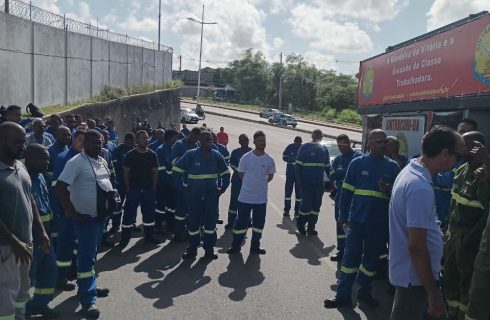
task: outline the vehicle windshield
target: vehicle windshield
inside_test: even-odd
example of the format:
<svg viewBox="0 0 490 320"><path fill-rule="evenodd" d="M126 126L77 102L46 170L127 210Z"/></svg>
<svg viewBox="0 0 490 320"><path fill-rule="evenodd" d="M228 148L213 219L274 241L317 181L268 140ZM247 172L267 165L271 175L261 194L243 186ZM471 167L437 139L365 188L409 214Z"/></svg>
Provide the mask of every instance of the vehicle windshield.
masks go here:
<svg viewBox="0 0 490 320"><path fill-rule="evenodd" d="M192 113L192 110L188 108L182 108L181 111L185 113Z"/></svg>
<svg viewBox="0 0 490 320"><path fill-rule="evenodd" d="M331 157L335 157L340 154L340 152L338 148L336 143L325 143L324 145L326 146L329 152L329 156Z"/></svg>

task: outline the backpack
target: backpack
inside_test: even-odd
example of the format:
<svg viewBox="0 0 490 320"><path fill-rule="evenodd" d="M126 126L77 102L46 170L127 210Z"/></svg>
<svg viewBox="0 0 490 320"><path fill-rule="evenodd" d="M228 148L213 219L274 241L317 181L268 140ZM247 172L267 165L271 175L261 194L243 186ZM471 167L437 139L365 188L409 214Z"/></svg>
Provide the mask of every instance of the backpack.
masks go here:
<svg viewBox="0 0 490 320"><path fill-rule="evenodd" d="M26 106L26 110L28 114L29 115L33 117L40 118L42 118L44 115L40 108L33 104L34 103L30 103Z"/></svg>

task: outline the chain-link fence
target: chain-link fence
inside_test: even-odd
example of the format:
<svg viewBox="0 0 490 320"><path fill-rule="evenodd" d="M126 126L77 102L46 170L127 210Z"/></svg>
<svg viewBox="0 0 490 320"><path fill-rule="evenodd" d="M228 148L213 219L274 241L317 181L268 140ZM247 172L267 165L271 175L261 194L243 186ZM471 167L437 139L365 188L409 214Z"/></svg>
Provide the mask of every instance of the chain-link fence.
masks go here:
<svg viewBox="0 0 490 320"><path fill-rule="evenodd" d="M99 38L106 40L145 48L149 49L158 50L158 44L129 36L113 32L109 30L100 28L96 24L96 26L70 19L65 17L37 7L20 0L0 0L0 12L8 12L8 13L28 20L55 28L65 30L71 32L83 34ZM165 45L160 45L160 51L173 53L173 48Z"/></svg>

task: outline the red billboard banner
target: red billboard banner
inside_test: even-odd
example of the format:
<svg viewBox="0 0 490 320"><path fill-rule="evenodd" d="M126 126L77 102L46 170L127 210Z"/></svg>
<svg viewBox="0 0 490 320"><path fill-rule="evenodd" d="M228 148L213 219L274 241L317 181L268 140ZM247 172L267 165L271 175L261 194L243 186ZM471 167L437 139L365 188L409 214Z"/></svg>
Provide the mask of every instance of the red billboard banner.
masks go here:
<svg viewBox="0 0 490 320"><path fill-rule="evenodd" d="M490 93L490 14L481 18L379 56L361 62L360 69L360 78L358 94L358 104L362 107L368 106L425 100L448 97L472 95L484 93Z"/></svg>

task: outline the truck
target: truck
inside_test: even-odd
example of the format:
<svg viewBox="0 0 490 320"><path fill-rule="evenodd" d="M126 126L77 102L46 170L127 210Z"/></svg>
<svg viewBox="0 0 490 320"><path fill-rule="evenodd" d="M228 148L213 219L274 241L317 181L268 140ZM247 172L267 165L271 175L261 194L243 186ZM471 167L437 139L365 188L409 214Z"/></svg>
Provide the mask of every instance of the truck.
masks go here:
<svg viewBox="0 0 490 320"><path fill-rule="evenodd" d="M358 112L362 115L363 131L363 145L365 150L367 143L367 135L371 130L380 128L386 131L388 135L396 136L400 142L400 153L410 158L420 153L420 143L424 134L433 126L440 124L455 128L463 118L472 118L478 122L479 129L490 142L490 13L484 11L401 43L387 48L385 52L360 62L358 96Z"/></svg>

